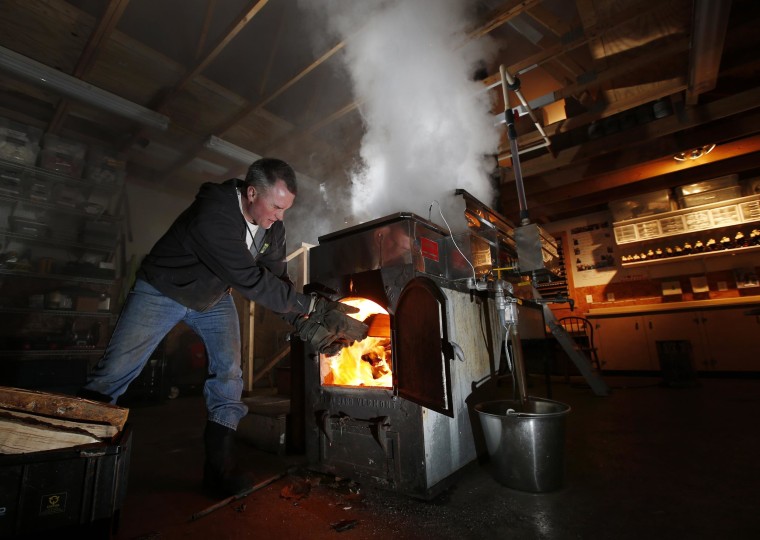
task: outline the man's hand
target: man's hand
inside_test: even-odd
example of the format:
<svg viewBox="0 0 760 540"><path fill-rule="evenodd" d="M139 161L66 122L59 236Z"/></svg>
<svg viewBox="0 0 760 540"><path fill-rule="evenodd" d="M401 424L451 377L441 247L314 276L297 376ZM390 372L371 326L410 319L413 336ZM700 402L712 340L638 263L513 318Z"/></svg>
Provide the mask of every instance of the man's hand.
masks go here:
<svg viewBox="0 0 760 540"><path fill-rule="evenodd" d="M334 302L322 297L315 296L309 315L299 317L294 323L301 339L308 342L319 352L331 356L336 354L344 347L350 346L354 341L361 340L367 337L368 327L363 323L347 315L358 312L358 309L339 302Z"/></svg>
<svg viewBox="0 0 760 540"><path fill-rule="evenodd" d="M359 312L359 309L343 303L331 301L323 297L316 297L312 309L308 315L309 318L317 322L335 335L337 339L345 340L349 342L360 341L367 337L368 330L368 326L362 322L351 317L347 314Z"/></svg>

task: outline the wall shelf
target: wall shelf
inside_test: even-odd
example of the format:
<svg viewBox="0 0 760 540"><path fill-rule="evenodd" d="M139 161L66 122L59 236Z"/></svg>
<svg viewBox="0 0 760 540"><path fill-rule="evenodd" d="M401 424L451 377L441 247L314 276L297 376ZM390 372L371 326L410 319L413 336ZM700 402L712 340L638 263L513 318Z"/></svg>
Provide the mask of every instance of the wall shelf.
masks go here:
<svg viewBox="0 0 760 540"><path fill-rule="evenodd" d="M706 234L713 231L745 225L754 225L760 223L760 194L725 201L643 217L613 223L615 242L620 246L642 244L672 237L685 237L691 235Z"/></svg>
<svg viewBox="0 0 760 540"><path fill-rule="evenodd" d="M708 258L757 252L760 252L760 246L750 246L730 249L724 249L687 255L671 256L653 259L649 259L641 261L625 262L621 262L620 265L625 268L631 267L648 266L678 262L685 262L705 259Z"/></svg>
<svg viewBox="0 0 760 540"><path fill-rule="evenodd" d="M109 286L114 284L115 278L99 278L80 275L74 275L55 273L44 273L20 270L4 269L0 268L0 276L7 276L23 278L30 278L55 281L64 281L84 283L105 285Z"/></svg>
<svg viewBox="0 0 760 540"><path fill-rule="evenodd" d="M111 312L103 311L79 311L67 309L50 309L26 308L0 307L0 314L39 314L74 317L106 317L110 318L114 316Z"/></svg>
<svg viewBox="0 0 760 540"><path fill-rule="evenodd" d="M103 354L105 349L101 347L99 348L79 348L57 349L11 350L0 350L0 358L12 357L18 360L25 358L32 359L46 357L62 357L60 358L91 356L98 356Z"/></svg>
<svg viewBox="0 0 760 540"><path fill-rule="evenodd" d="M13 386L19 382L15 363L25 364L30 359L44 364L49 360L65 372L78 373L80 368L102 355L117 318L110 300L118 295L120 281L119 246L123 241L120 207L123 184L119 182L100 182L95 179L74 178L38 167L0 160L0 297L3 305L0 309L0 385ZM50 297L56 293L68 296L71 302L66 309L49 309L54 304ZM44 376L44 369L38 373L32 368L26 375L26 384L36 384L38 378ZM98 307L108 307L109 311L99 311Z"/></svg>

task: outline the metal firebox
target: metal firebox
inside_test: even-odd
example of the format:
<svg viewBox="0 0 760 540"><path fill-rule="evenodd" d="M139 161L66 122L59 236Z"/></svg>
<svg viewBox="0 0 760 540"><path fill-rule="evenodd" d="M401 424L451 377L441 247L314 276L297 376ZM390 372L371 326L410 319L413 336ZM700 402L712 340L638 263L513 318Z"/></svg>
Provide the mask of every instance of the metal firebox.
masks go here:
<svg viewBox="0 0 760 540"><path fill-rule="evenodd" d="M454 473L477 458L482 451L476 443L479 428L473 406L478 385L498 370L500 327L493 298L486 293L473 291L466 285L476 269L468 262L481 239L471 234L458 236L414 214L399 213L321 237L310 255L311 287L338 299L366 299L381 307L389 322L384 346L388 351L389 383L374 387L360 383L336 384L331 372L331 359L322 355L308 355L305 372L306 453L312 467L323 472L357 479L418 497L430 498L446 486ZM489 261L515 257L508 244L495 238L484 245L504 250ZM541 314L526 303L521 308L537 313Z"/></svg>

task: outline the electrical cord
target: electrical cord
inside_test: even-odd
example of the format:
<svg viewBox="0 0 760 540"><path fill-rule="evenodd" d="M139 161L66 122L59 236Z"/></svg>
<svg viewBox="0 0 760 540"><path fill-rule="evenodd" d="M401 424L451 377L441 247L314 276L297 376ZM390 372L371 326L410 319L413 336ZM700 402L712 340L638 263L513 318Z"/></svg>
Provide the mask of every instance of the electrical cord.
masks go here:
<svg viewBox="0 0 760 540"><path fill-rule="evenodd" d="M428 220L432 222L431 217L432 208L434 204L438 206L439 213L451 236L451 239L454 246L463 258L468 264L471 268L473 272L473 279L477 279L475 270L474 266L465 255L459 247L454 239L454 236L451 228L442 212L442 209L440 204L437 200L433 200L429 207L429 215Z"/></svg>

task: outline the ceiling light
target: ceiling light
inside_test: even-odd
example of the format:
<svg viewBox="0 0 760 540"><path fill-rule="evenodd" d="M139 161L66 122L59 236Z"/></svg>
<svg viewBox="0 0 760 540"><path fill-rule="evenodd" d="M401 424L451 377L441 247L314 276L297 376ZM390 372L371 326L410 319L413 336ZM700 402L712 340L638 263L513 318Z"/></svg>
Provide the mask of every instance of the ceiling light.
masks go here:
<svg viewBox="0 0 760 540"><path fill-rule="evenodd" d="M226 141L214 135L211 135L204 144L205 147L217 153L248 165L261 158L262 157L243 148Z"/></svg>
<svg viewBox="0 0 760 540"><path fill-rule="evenodd" d="M711 152L715 148L716 144L710 144L699 147L686 151L675 154L673 158L677 161L682 162L689 160L694 160L698 159Z"/></svg>
<svg viewBox="0 0 760 540"><path fill-rule="evenodd" d="M64 96L133 120L141 124L163 130L167 129L169 122L168 117L92 85L82 80L28 58L0 45L0 68L37 85L51 89Z"/></svg>

